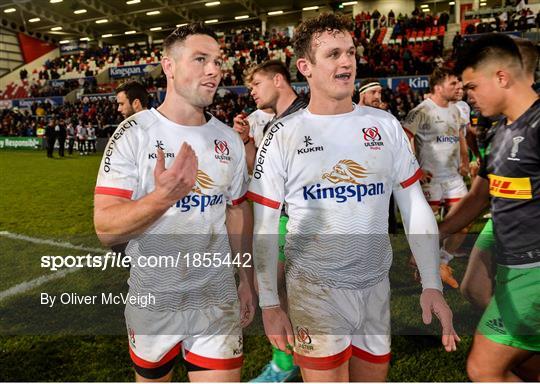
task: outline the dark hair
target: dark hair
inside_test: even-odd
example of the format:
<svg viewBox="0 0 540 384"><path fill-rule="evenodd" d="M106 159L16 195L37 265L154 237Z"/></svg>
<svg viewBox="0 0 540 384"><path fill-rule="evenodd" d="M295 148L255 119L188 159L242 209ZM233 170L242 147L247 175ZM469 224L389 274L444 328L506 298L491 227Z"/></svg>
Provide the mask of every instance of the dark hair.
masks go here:
<svg viewBox="0 0 540 384"><path fill-rule="evenodd" d="M527 39L519 38L515 38L514 40L517 46L521 56L523 68L526 73L535 76L536 70L538 64L539 54L537 46L535 46L533 42Z"/></svg>
<svg viewBox="0 0 540 384"><path fill-rule="evenodd" d="M291 81L291 77L289 72L287 68L283 62L279 60L269 60L251 67L245 77L245 82L247 86L253 80L253 76L257 73L262 72L267 73L273 75L278 74L282 75L288 84L290 85Z"/></svg>
<svg viewBox="0 0 540 384"><path fill-rule="evenodd" d="M143 108L148 108L149 95L145 87L140 83L136 81L126 81L116 88L115 93L118 94L121 92L125 92L127 99L131 105L137 99L139 100Z"/></svg>
<svg viewBox="0 0 540 384"><path fill-rule="evenodd" d="M198 22L189 24L177 28L168 36L167 36L163 42L163 51L168 52L172 46L178 43L181 43L186 40L189 36L194 35L208 35L217 41L217 37L214 31L201 22Z"/></svg>
<svg viewBox="0 0 540 384"><path fill-rule="evenodd" d="M454 72L450 69L445 67L437 67L430 76L429 81L430 92L434 93L434 89L436 85L441 85L448 77L452 76L456 76Z"/></svg>
<svg viewBox="0 0 540 384"><path fill-rule="evenodd" d="M500 61L505 63L510 66L513 65L523 67L521 55L517 46L513 39L504 34L496 33L490 33L475 40L462 52L458 58L455 69L457 73L462 73L465 69L470 68L475 69L488 61Z"/></svg>
<svg viewBox="0 0 540 384"><path fill-rule="evenodd" d="M296 29L293 41L294 50L298 58L308 58L313 64L315 61L312 50L312 42L315 34L321 34L324 32L329 32L338 31L349 32L353 30L353 24L352 19L341 14L327 13L321 13L318 17L304 20Z"/></svg>

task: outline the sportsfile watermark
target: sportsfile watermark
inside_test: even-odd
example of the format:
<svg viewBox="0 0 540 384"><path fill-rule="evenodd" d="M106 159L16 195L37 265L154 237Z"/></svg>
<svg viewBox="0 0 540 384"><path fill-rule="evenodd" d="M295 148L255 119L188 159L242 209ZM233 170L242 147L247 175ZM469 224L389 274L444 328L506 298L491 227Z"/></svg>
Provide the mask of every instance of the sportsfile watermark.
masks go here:
<svg viewBox="0 0 540 384"><path fill-rule="evenodd" d="M125 249L107 252L94 248L77 251L50 245L50 251L30 259L35 246L17 250L21 267L16 271L3 267L0 282L9 281L0 292L0 335L126 335L126 312L136 335L160 333L160 328L140 328L139 324L160 323L159 316L167 314L184 314L189 317L201 313L205 321L192 320L185 324L207 324L209 328L166 330L178 334L209 334L229 331L212 329L212 322L219 322L230 316L238 318L247 296L252 298L256 315L253 323L242 331L247 335L265 335L256 290L250 293L239 277L246 271L258 273L259 290L275 287L280 295L286 294L288 305L286 312L298 341L298 348L308 351L316 347L317 335L328 333L339 335L368 335L439 336L441 328L435 313L431 325L423 324L420 297L422 290L421 275L414 266L410 244L425 244L434 240L432 235L391 235L363 234L263 235L233 238L224 234L214 235L193 234L144 236L129 243ZM446 266L439 271L444 281L443 294L452 310L454 326L459 335L473 335L479 323L483 333L504 334L518 324L521 313L490 313L482 319L483 312L462 295L460 287L481 282L477 274L469 280L465 273L470 255L478 250L490 249L497 260L507 259L514 263L534 261L539 253L534 251L506 254L495 244L493 236L470 234L452 259L442 252L433 258ZM492 290L484 299L488 301L498 287L488 282L481 291ZM271 282L272 276L285 276L283 281ZM276 274L264 274L269 268L276 268ZM313 229L310 222L301 224L308 229ZM517 331L528 335L529 327ZM523 269L509 269L508 274ZM146 319L147 314L158 317ZM232 252L240 248L246 252Z"/></svg>
<svg viewBox="0 0 540 384"><path fill-rule="evenodd" d="M168 255L141 255L134 257L110 251L104 255L93 255L89 253L86 255L76 255L58 256L45 255L41 257L41 267L52 271L56 271L66 268L89 268L101 270L105 270L109 268L128 268L134 265L134 264L141 268L178 268L182 266L189 268L199 268L242 267L247 268L252 267L252 255L249 253L243 253L199 252L187 253L179 252L176 256Z"/></svg>

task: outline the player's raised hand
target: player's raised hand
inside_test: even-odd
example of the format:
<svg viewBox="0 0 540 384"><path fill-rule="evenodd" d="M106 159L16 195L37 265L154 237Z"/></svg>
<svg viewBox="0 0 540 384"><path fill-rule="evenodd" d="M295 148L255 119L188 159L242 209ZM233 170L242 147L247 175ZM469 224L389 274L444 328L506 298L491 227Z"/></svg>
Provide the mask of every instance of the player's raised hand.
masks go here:
<svg viewBox="0 0 540 384"><path fill-rule="evenodd" d="M422 310L422 316L424 324L430 324L432 320L432 313L434 313L439 320L442 326L442 343L448 353L456 350L456 343L461 340L454 329L452 321L452 312L440 291L436 289L425 289L422 293L420 299L420 303Z"/></svg>
<svg viewBox="0 0 540 384"><path fill-rule="evenodd" d="M263 308L262 314L265 332L271 344L275 347L289 354L292 353L291 348L294 344L294 335L290 321L284 310L280 307L274 307L270 308Z"/></svg>
<svg viewBox="0 0 540 384"><path fill-rule="evenodd" d="M236 132L238 132L243 142L247 142L250 138L249 134L250 132L250 128L248 120L246 119L244 114L238 114L233 120L233 127Z"/></svg>
<svg viewBox="0 0 540 384"><path fill-rule="evenodd" d="M165 169L165 160L163 151L158 148L157 155L157 161L154 171L155 187L160 197L168 203L172 204L185 196L190 192L194 185L196 180L198 167L198 159L192 147L188 143L183 143L172 164L169 169Z"/></svg>

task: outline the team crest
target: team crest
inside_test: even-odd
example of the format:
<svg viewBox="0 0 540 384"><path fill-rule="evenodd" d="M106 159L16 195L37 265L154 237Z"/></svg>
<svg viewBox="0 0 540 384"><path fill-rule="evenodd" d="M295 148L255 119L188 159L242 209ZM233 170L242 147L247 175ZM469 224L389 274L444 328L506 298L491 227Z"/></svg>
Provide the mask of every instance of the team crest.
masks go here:
<svg viewBox="0 0 540 384"><path fill-rule="evenodd" d="M227 163L231 161L231 157L229 156L230 152L228 144L225 140L219 140L215 139L214 142L215 158L221 162L223 163Z"/></svg>
<svg viewBox="0 0 540 384"><path fill-rule="evenodd" d="M370 127L368 128L364 128L362 129L364 141L364 145L369 148L373 150L380 150L381 148L380 147L384 146L381 136L377 127Z"/></svg>

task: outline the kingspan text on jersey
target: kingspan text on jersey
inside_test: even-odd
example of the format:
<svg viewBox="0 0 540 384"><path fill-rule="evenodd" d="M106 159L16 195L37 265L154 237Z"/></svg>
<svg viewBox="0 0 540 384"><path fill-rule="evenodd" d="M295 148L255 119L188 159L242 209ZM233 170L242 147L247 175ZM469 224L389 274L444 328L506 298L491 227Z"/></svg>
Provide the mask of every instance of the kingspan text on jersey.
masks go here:
<svg viewBox="0 0 540 384"><path fill-rule="evenodd" d="M181 212L187 212L191 210L191 208L196 208L200 207L200 213L204 212L206 208L214 205L223 204L223 194L215 195L202 195L190 194L177 201L173 206L181 209Z"/></svg>
<svg viewBox="0 0 540 384"><path fill-rule="evenodd" d="M309 186L303 186L303 196L305 200L335 199L339 203L345 202L351 198L356 198L357 202L361 202L364 196L372 196L384 194L384 184L381 182L377 183L343 185L334 187L321 187L321 184L316 184Z"/></svg>

